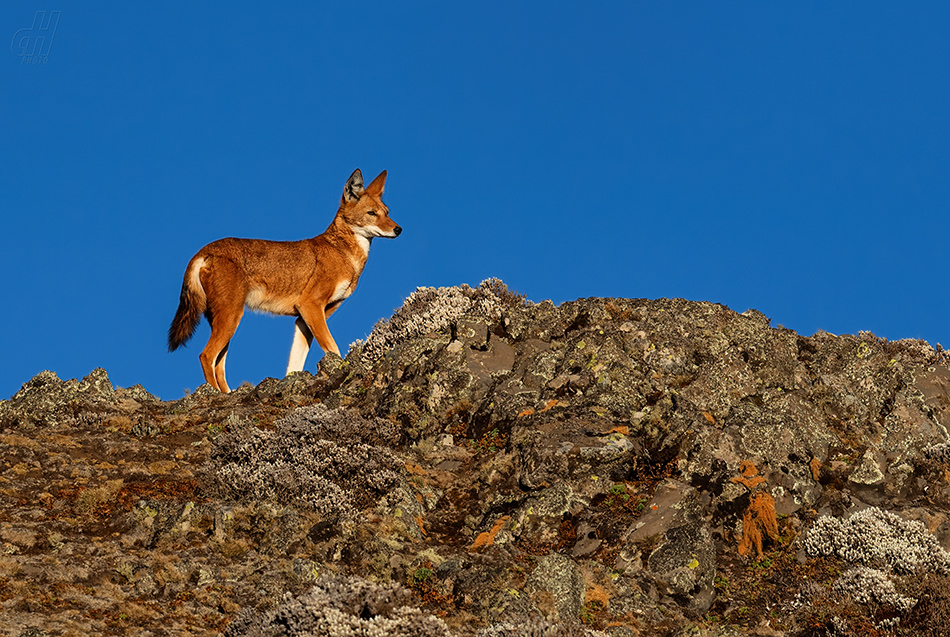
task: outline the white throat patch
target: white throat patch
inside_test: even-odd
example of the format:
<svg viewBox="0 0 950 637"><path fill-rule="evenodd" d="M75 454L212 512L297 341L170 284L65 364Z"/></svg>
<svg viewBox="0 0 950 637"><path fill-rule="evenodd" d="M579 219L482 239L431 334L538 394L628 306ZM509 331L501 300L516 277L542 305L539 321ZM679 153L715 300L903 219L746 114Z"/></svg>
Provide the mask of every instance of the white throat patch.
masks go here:
<svg viewBox="0 0 950 637"><path fill-rule="evenodd" d="M366 256L368 256L369 251L372 239L372 236L367 236L362 233L356 229L354 233L356 237L357 242L363 251Z"/></svg>

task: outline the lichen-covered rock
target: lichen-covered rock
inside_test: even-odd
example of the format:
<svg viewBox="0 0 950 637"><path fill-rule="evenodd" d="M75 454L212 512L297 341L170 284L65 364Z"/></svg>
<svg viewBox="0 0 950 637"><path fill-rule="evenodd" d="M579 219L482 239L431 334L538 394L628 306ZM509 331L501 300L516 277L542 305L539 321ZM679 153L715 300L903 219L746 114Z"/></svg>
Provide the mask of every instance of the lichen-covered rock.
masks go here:
<svg viewBox="0 0 950 637"><path fill-rule="evenodd" d="M524 298L510 292L500 280L490 279L482 282L476 289L466 285L446 288L420 287L408 297L404 303L390 318L379 321L365 341L357 341L351 347L364 362L372 363L400 344L412 338L455 327L458 320L463 316L486 318L493 321L501 317L506 308L524 305Z"/></svg>
<svg viewBox="0 0 950 637"><path fill-rule="evenodd" d="M646 503L646 512L635 521L626 532L624 547L615 566L621 571L633 574L645 568L650 577L657 583L665 596L694 615L704 613L712 603L714 596L713 584L716 573L716 548L695 489L677 481L668 480L658 486L654 498ZM644 555L640 547L655 546Z"/></svg>
<svg viewBox="0 0 950 637"><path fill-rule="evenodd" d="M81 406L85 409L115 405L115 391L105 370L97 368L80 381L73 380L61 381L53 371L43 371L28 382L9 400L0 401L0 428L11 428L30 429L34 427L64 423L76 418Z"/></svg>
<svg viewBox="0 0 950 637"><path fill-rule="evenodd" d="M528 579L525 588L537 596L547 597L554 610L554 618L561 623L580 624L580 613L584 602L585 582L584 577L574 560L562 555L553 553L538 560L537 566Z"/></svg>

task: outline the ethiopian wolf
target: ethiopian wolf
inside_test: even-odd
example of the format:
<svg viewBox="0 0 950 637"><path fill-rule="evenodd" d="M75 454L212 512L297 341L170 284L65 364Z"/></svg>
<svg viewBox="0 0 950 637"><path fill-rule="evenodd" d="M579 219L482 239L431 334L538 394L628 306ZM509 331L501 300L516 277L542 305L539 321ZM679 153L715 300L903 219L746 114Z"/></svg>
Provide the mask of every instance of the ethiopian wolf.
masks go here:
<svg viewBox="0 0 950 637"><path fill-rule="evenodd" d="M366 263L372 239L379 237L395 238L403 230L389 216L387 207L382 201L387 172L383 171L364 189L362 173L358 169L348 178L335 219L323 234L310 239L288 242L248 239L226 238L208 244L191 259L185 271L179 306L168 332L168 351L175 351L194 334L203 313L211 327L211 336L199 357L206 382L223 392L230 392L225 376L225 362L229 344L247 307L274 314L296 316L295 332L286 373L302 370L314 337L324 352L341 354L329 331L326 320L354 290Z"/></svg>

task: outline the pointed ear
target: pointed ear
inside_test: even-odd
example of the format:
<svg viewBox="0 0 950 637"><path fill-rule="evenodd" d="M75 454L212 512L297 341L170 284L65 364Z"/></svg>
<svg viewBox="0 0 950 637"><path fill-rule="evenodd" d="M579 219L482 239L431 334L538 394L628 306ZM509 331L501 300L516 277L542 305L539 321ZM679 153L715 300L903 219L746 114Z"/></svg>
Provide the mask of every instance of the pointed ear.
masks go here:
<svg viewBox="0 0 950 637"><path fill-rule="evenodd" d="M350 202L358 200L364 192L364 186L362 174L360 170L356 169L349 178L346 183L343 193L343 200L346 202Z"/></svg>
<svg viewBox="0 0 950 637"><path fill-rule="evenodd" d="M383 194L388 171L384 170L376 177L366 189L366 191L376 197L379 197Z"/></svg>

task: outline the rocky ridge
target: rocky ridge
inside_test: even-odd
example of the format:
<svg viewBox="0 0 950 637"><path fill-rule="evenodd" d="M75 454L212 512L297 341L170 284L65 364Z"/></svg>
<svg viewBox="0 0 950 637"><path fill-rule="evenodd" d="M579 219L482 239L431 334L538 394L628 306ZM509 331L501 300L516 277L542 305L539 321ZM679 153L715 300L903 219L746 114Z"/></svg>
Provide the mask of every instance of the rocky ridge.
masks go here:
<svg viewBox="0 0 950 637"><path fill-rule="evenodd" d="M886 341L871 334L800 336L752 310L739 314L717 304L680 300L584 299L559 305L527 303L495 280L474 288L421 289L343 360L328 355L315 374L300 373L222 395L205 386L175 402L160 402L140 387L114 388L102 369L77 382L43 371L0 407L0 628L2 634L454 635L940 635L947 623L950 567L950 367L944 352L921 341Z"/></svg>

